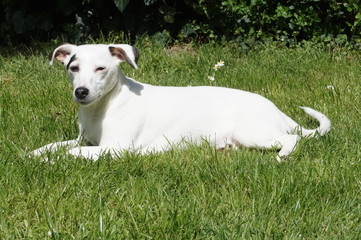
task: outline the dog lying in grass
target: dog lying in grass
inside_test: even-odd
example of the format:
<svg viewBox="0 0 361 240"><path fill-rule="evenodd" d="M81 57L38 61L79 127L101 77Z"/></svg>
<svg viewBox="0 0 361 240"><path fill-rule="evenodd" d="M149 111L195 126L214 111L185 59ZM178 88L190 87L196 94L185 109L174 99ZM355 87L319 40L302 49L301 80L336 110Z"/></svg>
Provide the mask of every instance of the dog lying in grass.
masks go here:
<svg viewBox="0 0 361 240"><path fill-rule="evenodd" d="M80 106L78 118L79 128L79 135L77 139L68 141L51 143L32 152L37 156L49 151L55 151L60 147L68 147L68 153L77 156L81 156L95 160L104 153L117 154L124 150L137 151L141 153L164 151L175 145L187 140L198 144L204 139L208 139L210 143L218 148L224 148L230 146L241 146L259 148L275 148L280 149L276 160L280 161L292 152L301 137L313 137L326 134L331 128L331 122L324 114L307 107L301 107L307 114L317 119L320 124L318 128L310 130L304 128L278 109L272 102L260 95L240 90L218 87L203 86L199 87L172 87L156 86L140 83L124 75L119 68L119 63L126 62L136 69L139 56L137 49L127 44L104 45L100 44L78 46L69 44L64 44L55 49L51 56L50 63L56 60L63 63L68 73L70 81L73 87L73 98ZM79 143L84 140L91 145L80 147Z"/></svg>

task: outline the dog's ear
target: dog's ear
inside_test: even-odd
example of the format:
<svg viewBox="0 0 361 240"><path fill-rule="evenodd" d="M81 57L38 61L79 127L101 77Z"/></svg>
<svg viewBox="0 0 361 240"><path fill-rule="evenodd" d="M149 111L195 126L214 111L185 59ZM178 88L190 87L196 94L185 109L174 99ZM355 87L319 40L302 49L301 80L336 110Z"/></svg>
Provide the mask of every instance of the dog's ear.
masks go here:
<svg viewBox="0 0 361 240"><path fill-rule="evenodd" d="M54 59L64 64L65 65L67 61L69 61L70 56L72 52L76 46L71 44L63 44L54 50L49 56L49 62L52 66Z"/></svg>
<svg viewBox="0 0 361 240"><path fill-rule="evenodd" d="M126 62L130 64L134 69L138 69L137 62L139 57L139 53L137 49L135 47L125 44L118 44L116 45L110 45L109 48L111 55L117 57L120 61L121 62Z"/></svg>

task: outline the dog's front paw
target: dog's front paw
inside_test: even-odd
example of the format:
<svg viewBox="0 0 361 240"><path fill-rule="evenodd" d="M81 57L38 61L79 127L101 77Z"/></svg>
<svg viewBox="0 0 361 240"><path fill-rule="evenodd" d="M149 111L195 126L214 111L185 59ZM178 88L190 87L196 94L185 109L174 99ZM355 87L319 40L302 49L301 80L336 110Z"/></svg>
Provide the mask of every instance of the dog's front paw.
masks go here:
<svg viewBox="0 0 361 240"><path fill-rule="evenodd" d="M68 150L67 153L74 156L75 157L77 157L82 156L81 151L81 149L79 148L75 148Z"/></svg>
<svg viewBox="0 0 361 240"><path fill-rule="evenodd" d="M41 162L50 163L50 164L54 164L56 159L55 160L52 156L52 159L49 158L49 154L44 154L47 152L49 153L49 150L47 149L40 148L38 149L37 149L29 153L28 154L29 157L39 157L41 158Z"/></svg>
<svg viewBox="0 0 361 240"><path fill-rule="evenodd" d="M42 155L44 151L43 148L39 148L37 149L32 151L28 154L34 156L38 156Z"/></svg>
<svg viewBox="0 0 361 240"><path fill-rule="evenodd" d="M99 156L99 155L95 153L90 150L92 148L84 147L78 147L69 150L69 151L67 152L75 157L81 157L95 161L98 160Z"/></svg>

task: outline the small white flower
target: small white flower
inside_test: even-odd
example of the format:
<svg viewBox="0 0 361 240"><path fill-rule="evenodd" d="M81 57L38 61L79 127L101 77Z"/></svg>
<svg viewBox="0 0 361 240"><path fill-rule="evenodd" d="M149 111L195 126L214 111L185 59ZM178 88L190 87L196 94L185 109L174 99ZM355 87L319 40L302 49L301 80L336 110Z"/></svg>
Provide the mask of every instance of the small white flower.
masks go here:
<svg viewBox="0 0 361 240"><path fill-rule="evenodd" d="M222 61L220 61L215 65L219 65L217 66L220 67L224 66L224 61L220 60Z"/></svg>
<svg viewBox="0 0 361 240"><path fill-rule="evenodd" d="M335 91L335 87L333 85L329 85L325 87L327 88L327 89L331 91Z"/></svg>
<svg viewBox="0 0 361 240"><path fill-rule="evenodd" d="M214 81L215 79L215 77L213 76L208 76L208 78L210 81Z"/></svg>
<svg viewBox="0 0 361 240"><path fill-rule="evenodd" d="M213 68L216 72L219 68L219 65L216 64Z"/></svg>

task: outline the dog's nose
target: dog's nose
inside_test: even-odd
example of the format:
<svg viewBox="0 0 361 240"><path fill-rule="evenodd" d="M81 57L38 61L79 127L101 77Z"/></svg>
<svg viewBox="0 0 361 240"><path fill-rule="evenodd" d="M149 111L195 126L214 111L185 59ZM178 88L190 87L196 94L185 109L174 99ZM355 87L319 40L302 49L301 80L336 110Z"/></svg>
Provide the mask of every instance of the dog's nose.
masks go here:
<svg viewBox="0 0 361 240"><path fill-rule="evenodd" d="M89 90L88 89L83 87L80 87L75 90L75 95L78 99L83 100L81 99L87 98L85 97L89 94Z"/></svg>

